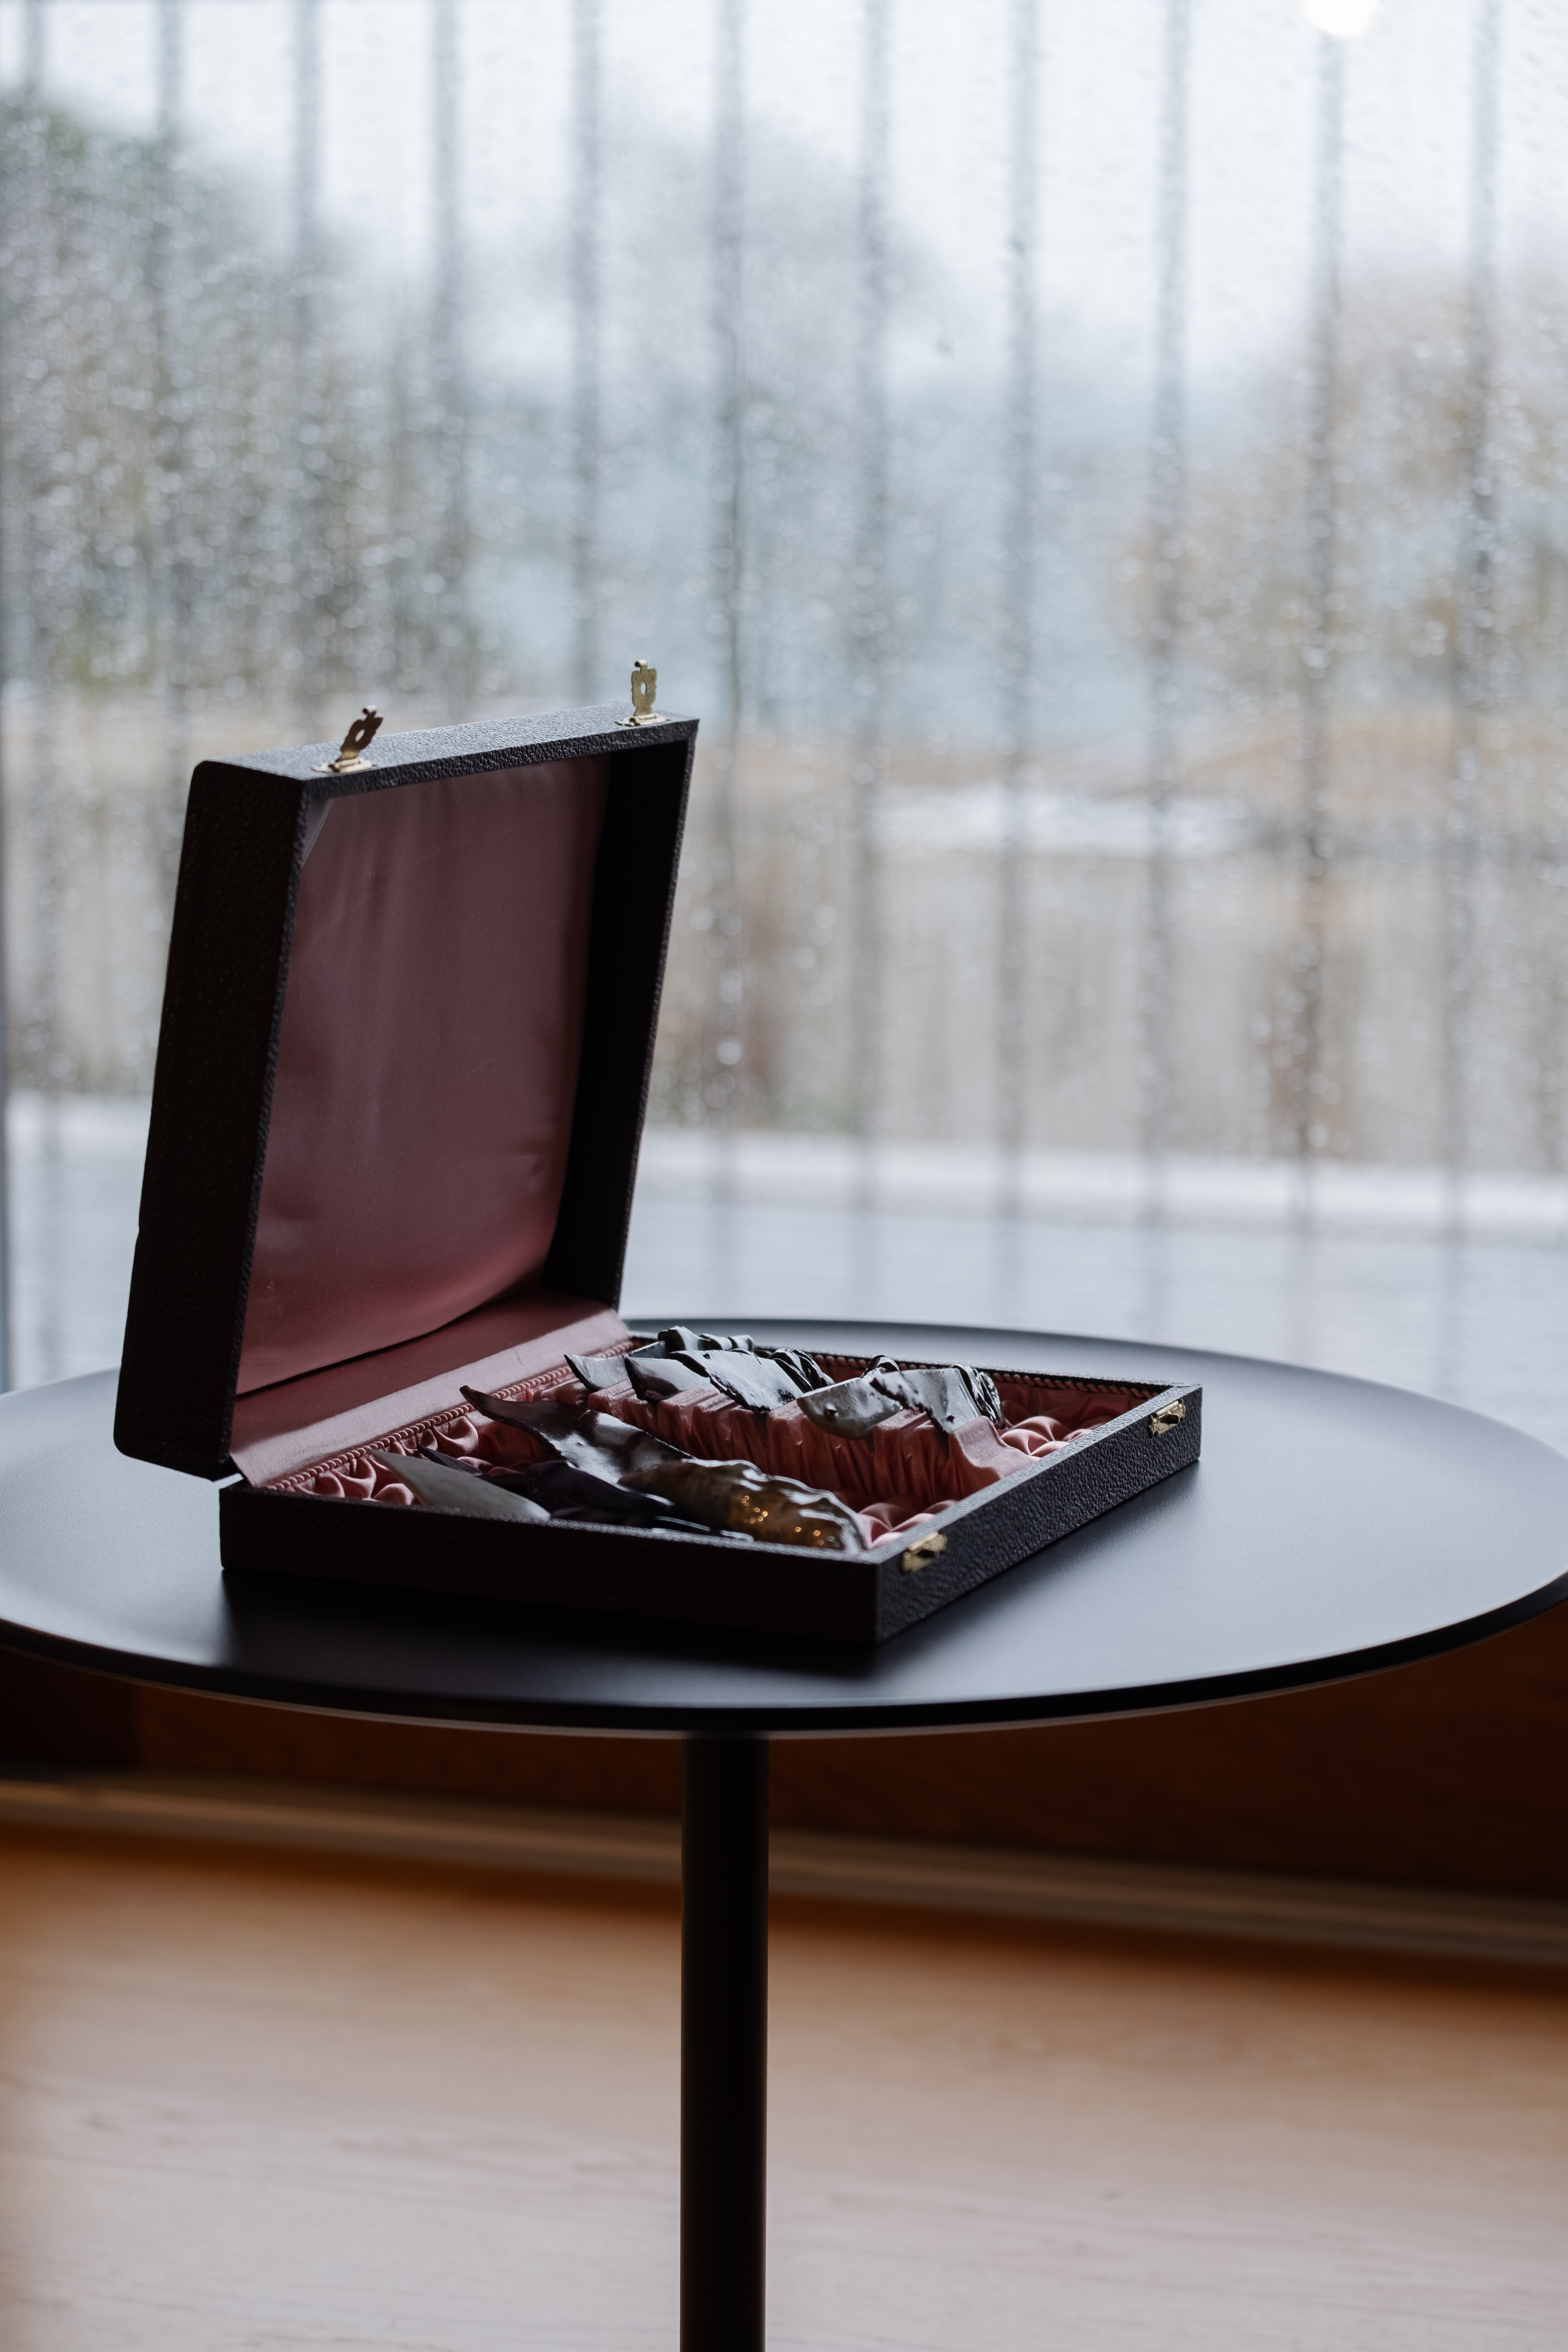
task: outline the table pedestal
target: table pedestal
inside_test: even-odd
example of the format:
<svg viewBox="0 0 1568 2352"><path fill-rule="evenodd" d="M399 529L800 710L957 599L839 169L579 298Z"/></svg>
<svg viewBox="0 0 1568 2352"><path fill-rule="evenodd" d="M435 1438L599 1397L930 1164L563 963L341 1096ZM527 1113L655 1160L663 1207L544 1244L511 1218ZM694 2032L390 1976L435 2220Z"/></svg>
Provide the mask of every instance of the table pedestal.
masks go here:
<svg viewBox="0 0 1568 2352"><path fill-rule="evenodd" d="M762 2352L764 2340L768 1899L768 1746L765 1738L692 1737L684 1742L682 1882L681 2169L680 2192L680 2352Z"/></svg>

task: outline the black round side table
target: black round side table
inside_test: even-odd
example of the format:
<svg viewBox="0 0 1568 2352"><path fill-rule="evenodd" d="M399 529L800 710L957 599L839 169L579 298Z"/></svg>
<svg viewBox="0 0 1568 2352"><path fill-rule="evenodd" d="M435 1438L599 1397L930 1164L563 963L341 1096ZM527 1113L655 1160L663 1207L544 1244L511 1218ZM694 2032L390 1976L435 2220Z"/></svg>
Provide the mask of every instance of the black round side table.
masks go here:
<svg viewBox="0 0 1568 2352"><path fill-rule="evenodd" d="M954 1328L774 1320L748 1326L770 1341L1205 1385L1204 1460L878 1650L867 1652L220 1571L214 1492L198 1481L119 1456L110 1441L114 1375L97 1375L0 1399L0 1643L110 1674L245 1698L380 1717L683 1736L681 2352L760 2352L763 2336L767 1919L767 1741L773 1737L1034 1724L1213 1703L1389 1667L1498 1633L1568 1598L1568 1457L1505 1425L1402 1391L1241 1358L1108 1341Z"/></svg>

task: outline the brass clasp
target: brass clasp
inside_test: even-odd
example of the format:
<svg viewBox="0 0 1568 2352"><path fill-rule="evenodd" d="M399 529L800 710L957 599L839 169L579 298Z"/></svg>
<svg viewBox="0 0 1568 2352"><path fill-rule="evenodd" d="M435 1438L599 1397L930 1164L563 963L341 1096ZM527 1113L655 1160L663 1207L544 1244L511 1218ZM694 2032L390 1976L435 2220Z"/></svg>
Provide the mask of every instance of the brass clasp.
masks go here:
<svg viewBox="0 0 1568 2352"><path fill-rule="evenodd" d="M367 705L347 731L336 757L315 767L314 772L343 773L374 765L363 753L383 723L383 715Z"/></svg>
<svg viewBox="0 0 1568 2352"><path fill-rule="evenodd" d="M900 1563L902 1570L908 1573L917 1572L934 1561L946 1549L947 1538L942 1532L933 1529L905 1549Z"/></svg>
<svg viewBox="0 0 1568 2352"><path fill-rule="evenodd" d="M1152 1416L1148 1425L1152 1434L1158 1438L1171 1433L1185 1418L1186 1409L1184 1400L1176 1399L1162 1408Z"/></svg>

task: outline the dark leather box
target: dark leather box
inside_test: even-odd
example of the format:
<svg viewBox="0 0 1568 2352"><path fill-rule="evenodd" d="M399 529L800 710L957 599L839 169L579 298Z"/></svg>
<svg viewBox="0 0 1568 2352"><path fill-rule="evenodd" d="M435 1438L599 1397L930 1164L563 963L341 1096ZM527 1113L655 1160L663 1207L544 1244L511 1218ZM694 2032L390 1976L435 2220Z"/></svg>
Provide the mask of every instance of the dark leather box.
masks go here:
<svg viewBox="0 0 1568 2352"><path fill-rule="evenodd" d="M219 1503L225 1566L868 1643L883 1640L1197 1457L1198 1391L1049 1381L1121 1409L1069 1446L947 1507L934 1524L853 1555L647 1529L509 1523L301 1492L289 1482L368 1445L437 1428L464 1412L463 1386L510 1394L564 1375L563 1352L612 1352L628 1342L616 1312L696 730L689 719L628 728L612 707L378 739L366 766L334 774L321 745L197 767L186 814L116 1426L122 1452L226 1484Z"/></svg>

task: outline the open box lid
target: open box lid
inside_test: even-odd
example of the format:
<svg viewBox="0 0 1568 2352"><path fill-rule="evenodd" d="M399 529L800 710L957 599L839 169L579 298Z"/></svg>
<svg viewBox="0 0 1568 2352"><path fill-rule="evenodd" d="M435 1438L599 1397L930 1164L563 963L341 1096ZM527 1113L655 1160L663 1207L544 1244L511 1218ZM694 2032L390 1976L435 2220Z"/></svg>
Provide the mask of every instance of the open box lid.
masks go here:
<svg viewBox="0 0 1568 2352"><path fill-rule="evenodd" d="M173 926L115 1432L121 1452L206 1477L279 1475L310 1432L375 1434L386 1400L418 1399L460 1367L486 1367L492 1387L614 1334L696 730L694 719L626 726L614 706L379 738L357 770L322 772L334 747L319 745L197 766L190 790Z"/></svg>

